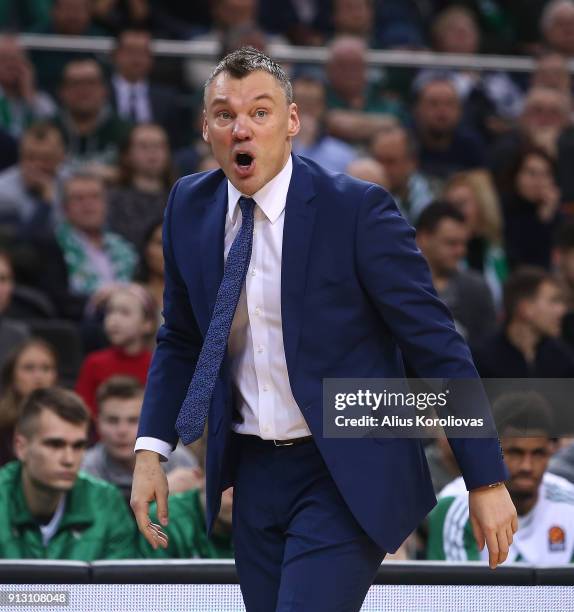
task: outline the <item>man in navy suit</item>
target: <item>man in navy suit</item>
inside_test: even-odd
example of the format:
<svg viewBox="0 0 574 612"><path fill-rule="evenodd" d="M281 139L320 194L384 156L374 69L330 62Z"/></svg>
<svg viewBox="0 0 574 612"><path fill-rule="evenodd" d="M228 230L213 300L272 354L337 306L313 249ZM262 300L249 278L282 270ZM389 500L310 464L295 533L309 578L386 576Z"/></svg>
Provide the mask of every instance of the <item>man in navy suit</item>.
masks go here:
<svg viewBox="0 0 574 612"><path fill-rule="evenodd" d="M424 378L477 378L467 346L455 330L450 315L434 291L427 266L414 241L414 232L402 217L389 194L380 187L332 172L291 154L291 140L300 128L289 79L277 64L254 49L241 49L224 58L206 84L203 136L222 169L182 178L172 190L164 221L165 279L164 318L149 376L136 446L137 456L131 502L140 529L153 547L167 545L163 529L149 521L148 504L156 499L161 524L167 524L167 482L160 464L181 438L186 443L200 436L208 410L206 518L209 530L217 514L222 491L234 485L233 532L237 569L247 611L358 611L386 551L394 552L436 503L421 440L401 438L334 439L322 436L322 382L324 378L403 378L403 357ZM505 560L516 524L516 512L503 482L507 476L497 438L450 439L468 489L471 520L480 546L488 545L491 568Z"/></svg>

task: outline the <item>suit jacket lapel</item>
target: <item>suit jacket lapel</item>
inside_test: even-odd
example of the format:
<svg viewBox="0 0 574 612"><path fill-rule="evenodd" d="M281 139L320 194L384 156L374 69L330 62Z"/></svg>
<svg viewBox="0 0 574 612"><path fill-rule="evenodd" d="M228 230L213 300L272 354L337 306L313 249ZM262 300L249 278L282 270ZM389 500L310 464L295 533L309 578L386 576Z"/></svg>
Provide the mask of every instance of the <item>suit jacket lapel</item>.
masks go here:
<svg viewBox="0 0 574 612"><path fill-rule="evenodd" d="M214 199L207 204L203 221L203 226L201 230L201 252L202 270L208 313L204 332L206 331L214 308L218 290L222 280L224 265L224 244L225 220L228 208L227 185L227 180L222 180L216 192Z"/></svg>
<svg viewBox="0 0 574 612"><path fill-rule="evenodd" d="M315 195L315 189L310 171L306 164L296 156L293 156L293 171L286 202L282 249L281 303L283 336L286 359L290 379L293 380L295 360L303 316L303 306L308 254L313 231L316 208L311 202Z"/></svg>

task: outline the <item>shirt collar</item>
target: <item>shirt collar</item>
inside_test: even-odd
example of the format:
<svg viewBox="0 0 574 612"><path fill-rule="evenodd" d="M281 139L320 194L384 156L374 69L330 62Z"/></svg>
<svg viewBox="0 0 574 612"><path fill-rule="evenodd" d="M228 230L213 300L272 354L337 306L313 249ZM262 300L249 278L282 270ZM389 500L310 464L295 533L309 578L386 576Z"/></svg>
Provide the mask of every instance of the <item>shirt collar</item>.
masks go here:
<svg viewBox="0 0 574 612"><path fill-rule="evenodd" d="M289 155L287 162L281 171L258 191L252 197L272 224L276 222L284 210L291 178L293 165L291 155ZM236 218L239 198L244 195L231 184L228 179L228 211L229 219L232 221Z"/></svg>

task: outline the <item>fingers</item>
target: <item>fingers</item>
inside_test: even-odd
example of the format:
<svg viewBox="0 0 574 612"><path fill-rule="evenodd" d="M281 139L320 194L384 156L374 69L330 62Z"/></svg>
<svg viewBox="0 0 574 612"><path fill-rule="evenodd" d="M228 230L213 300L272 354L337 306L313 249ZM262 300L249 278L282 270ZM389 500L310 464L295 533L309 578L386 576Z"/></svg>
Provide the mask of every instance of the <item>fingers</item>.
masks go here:
<svg viewBox="0 0 574 612"><path fill-rule="evenodd" d="M156 549L158 545L165 549L167 548L169 539L166 533L162 531L161 526L157 524L150 521L149 525L151 532L151 534L155 544L154 549Z"/></svg>
<svg viewBox="0 0 574 612"><path fill-rule="evenodd" d="M162 526L167 526L168 522L168 504L167 500L168 496L168 490L163 490L163 486L161 491L156 491L157 514L160 522Z"/></svg>
<svg viewBox="0 0 574 612"><path fill-rule="evenodd" d="M489 555L489 565L491 569L495 569L497 565L499 557L499 546L498 541L497 534L495 529L489 529L485 531L486 544L488 549Z"/></svg>
<svg viewBox="0 0 574 612"><path fill-rule="evenodd" d="M518 531L518 520L516 512L515 512L512 518L511 522L512 532L515 533Z"/></svg>
<svg viewBox="0 0 574 612"><path fill-rule="evenodd" d="M131 506L140 532L154 549L154 551L157 547L157 538L155 533L151 526L151 522L149 518L149 502L145 501L134 501L132 498Z"/></svg>
<svg viewBox="0 0 574 612"><path fill-rule="evenodd" d="M509 546L507 532L507 526L499 529L497 533L497 537L499 552L498 558L497 565L501 564L507 559L509 551Z"/></svg>
<svg viewBox="0 0 574 612"><path fill-rule="evenodd" d="M484 547L485 543L485 539L484 534L477 520L471 515L471 524L473 531L474 536L477 543L478 549L481 552Z"/></svg>

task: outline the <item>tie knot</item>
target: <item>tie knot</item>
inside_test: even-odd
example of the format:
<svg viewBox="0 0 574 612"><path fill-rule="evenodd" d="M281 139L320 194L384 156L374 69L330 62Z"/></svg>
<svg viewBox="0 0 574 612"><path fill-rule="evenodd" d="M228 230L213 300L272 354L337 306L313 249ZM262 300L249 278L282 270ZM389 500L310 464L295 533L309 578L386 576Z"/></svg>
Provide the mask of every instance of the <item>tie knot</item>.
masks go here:
<svg viewBox="0 0 574 612"><path fill-rule="evenodd" d="M256 203L252 198L240 197L239 202L239 206L241 210L243 218L254 215L253 214L254 207Z"/></svg>

